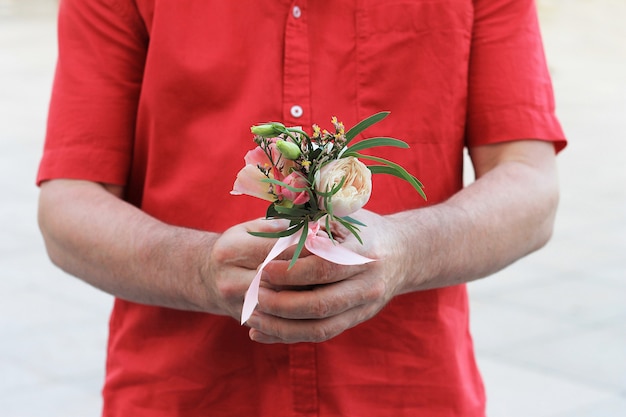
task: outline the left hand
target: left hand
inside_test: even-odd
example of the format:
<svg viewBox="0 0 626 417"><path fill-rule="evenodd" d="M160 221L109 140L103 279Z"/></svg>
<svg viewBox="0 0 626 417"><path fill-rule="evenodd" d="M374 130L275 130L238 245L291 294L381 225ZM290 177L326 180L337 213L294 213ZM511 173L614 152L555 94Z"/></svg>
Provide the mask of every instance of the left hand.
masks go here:
<svg viewBox="0 0 626 417"><path fill-rule="evenodd" d="M353 251L377 260L364 265L348 266L335 264L310 254L299 259L291 269L287 271L288 261L274 260L265 268L259 295L259 306L246 324L251 327L250 334L251 339L263 343L321 342L332 338L377 314L401 289L406 275L405 256L406 245L403 239L402 225L364 209L352 215L368 226L361 228L362 245L347 231L339 231L339 242Z"/></svg>

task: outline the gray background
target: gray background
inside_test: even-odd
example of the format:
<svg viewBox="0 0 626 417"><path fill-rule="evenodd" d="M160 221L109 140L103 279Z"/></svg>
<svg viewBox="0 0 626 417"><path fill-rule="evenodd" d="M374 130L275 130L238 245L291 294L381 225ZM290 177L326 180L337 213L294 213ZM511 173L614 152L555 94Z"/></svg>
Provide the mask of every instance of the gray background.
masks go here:
<svg viewBox="0 0 626 417"><path fill-rule="evenodd" d="M557 97L558 112L571 144L559 157L562 191L561 206L553 241L542 251L522 260L494 277L469 285L473 307L472 321L478 357L488 391L490 417L626 417L626 89L626 2L622 0L540 0L539 7L546 48ZM33 184L41 149L55 56L55 2L51 0L0 0L0 415L7 417L94 417L100 415L100 391L103 375L107 320L112 298L55 269L48 261L36 225L37 189ZM528 184L528 198L532 198L532 184Z"/></svg>

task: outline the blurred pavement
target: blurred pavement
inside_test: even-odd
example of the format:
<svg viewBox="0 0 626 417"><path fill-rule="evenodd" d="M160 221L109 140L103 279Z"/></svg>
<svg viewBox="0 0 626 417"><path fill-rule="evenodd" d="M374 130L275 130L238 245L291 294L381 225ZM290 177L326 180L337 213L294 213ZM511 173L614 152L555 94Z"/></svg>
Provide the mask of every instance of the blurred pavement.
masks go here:
<svg viewBox="0 0 626 417"><path fill-rule="evenodd" d="M622 0L539 0L545 43L555 88L558 112L571 144L559 157L562 188L561 205L553 240L547 247L493 277L470 285L473 308L472 321L479 362L487 385L489 417L626 417L626 185L626 3ZM4 417L99 417L108 314L113 299L54 268L48 261L36 224L37 189L33 184L41 150L55 57L55 0L0 0L0 415ZM527 196L532 199L532 183Z"/></svg>

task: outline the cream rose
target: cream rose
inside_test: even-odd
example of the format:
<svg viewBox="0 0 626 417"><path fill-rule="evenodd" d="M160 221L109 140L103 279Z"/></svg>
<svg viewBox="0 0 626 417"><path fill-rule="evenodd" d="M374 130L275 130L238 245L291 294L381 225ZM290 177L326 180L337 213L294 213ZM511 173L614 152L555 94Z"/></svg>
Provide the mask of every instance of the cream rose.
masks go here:
<svg viewBox="0 0 626 417"><path fill-rule="evenodd" d="M349 215L362 208L368 201L370 197L372 188L371 179L371 172L366 165L353 156L348 157L335 160L323 166L316 174L316 189L321 192L327 192L340 183L345 176L343 187L332 196L331 201L333 215L341 217ZM325 210L324 199L320 198L320 207Z"/></svg>

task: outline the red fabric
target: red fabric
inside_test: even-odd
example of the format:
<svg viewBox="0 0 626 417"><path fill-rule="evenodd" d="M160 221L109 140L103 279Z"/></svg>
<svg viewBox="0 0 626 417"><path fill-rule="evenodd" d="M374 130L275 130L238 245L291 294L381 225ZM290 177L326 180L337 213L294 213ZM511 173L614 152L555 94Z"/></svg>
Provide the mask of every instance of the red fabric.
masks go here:
<svg viewBox="0 0 626 417"><path fill-rule="evenodd" d="M59 57L51 105L47 139L38 179L75 178L125 185L129 201L166 223L219 232L236 223L264 215L267 202L228 195L247 150L253 147L249 125L274 120L309 128L313 122L328 128L334 114L348 126L380 110L390 110L391 116L365 133L402 138L411 144L411 152L391 150L379 154L401 163L425 183L430 205L441 202L462 188L462 148L525 138L553 141L558 151L566 144L555 115L550 81L545 63L532 0L355 1L261 0L236 1L64 0L60 4ZM375 318L323 344L264 345L249 341L246 328L229 318L145 306L117 300L111 319L103 416L375 416L484 417L485 398L468 327L468 304L465 285L398 296ZM425 205L406 183L391 177L375 176L373 197L367 208L383 214ZM302 107L302 115L294 118L289 111L294 104Z"/></svg>

